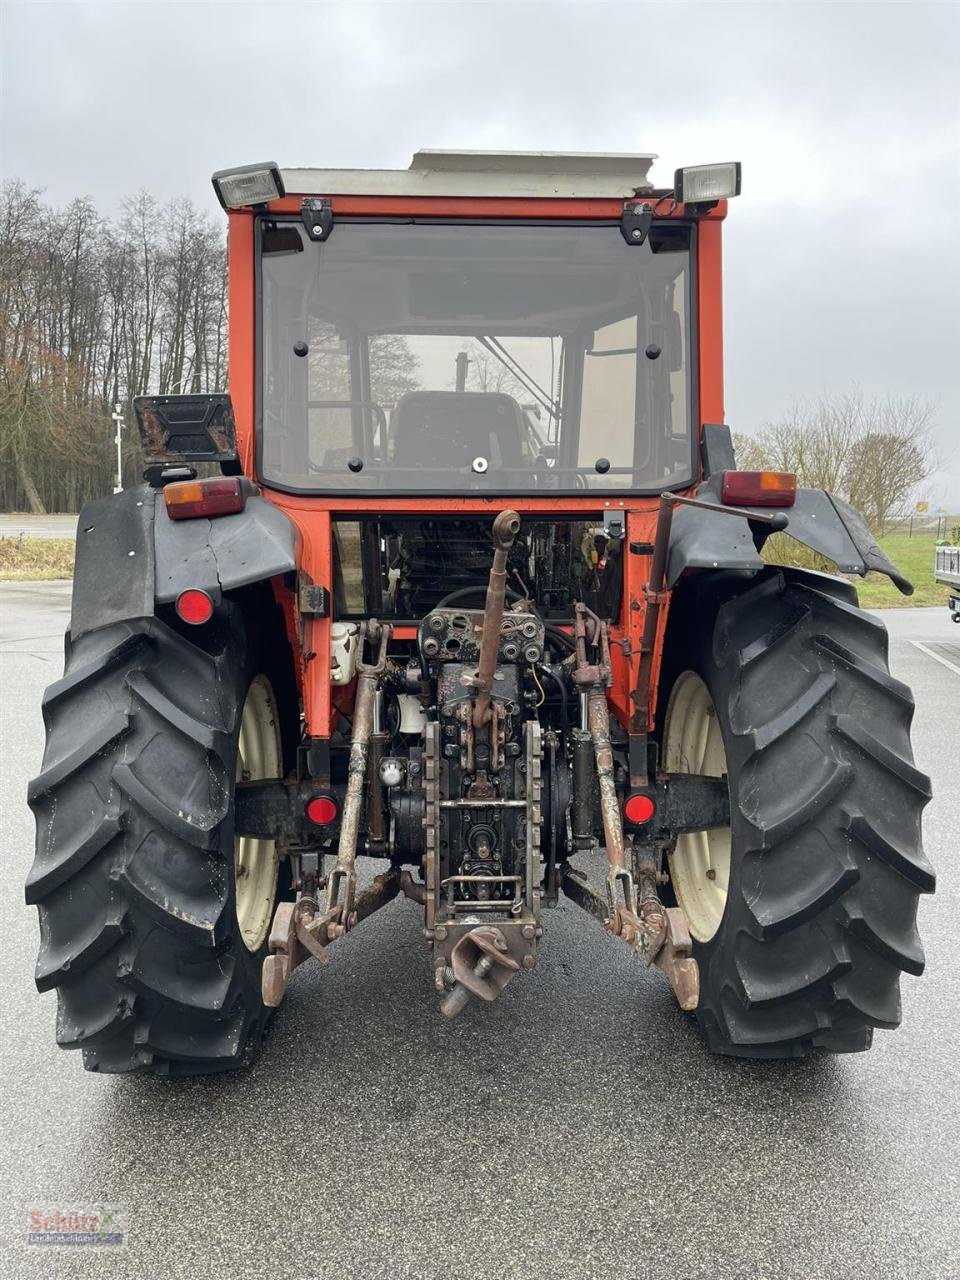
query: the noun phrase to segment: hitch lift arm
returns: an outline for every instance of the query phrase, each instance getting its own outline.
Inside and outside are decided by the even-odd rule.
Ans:
[[[593,741],[600,792],[601,815],[607,859],[606,900],[602,899],[580,874],[567,867],[561,885],[574,901],[600,918],[605,927],[625,942],[650,965],[655,964],[664,972],[682,1008],[692,1010],[699,1002],[699,969],[691,954],[692,944],[684,915],[679,908],[666,909],[657,896],[661,870],[647,849],[636,860],[636,878],[626,863],[625,839],[615,781],[606,688],[611,682],[608,626],[579,602],[575,614],[576,665],[572,678],[587,697],[588,727]],[[599,661],[592,665],[587,658],[588,642],[598,651]],[[618,886],[624,898],[619,902]]]

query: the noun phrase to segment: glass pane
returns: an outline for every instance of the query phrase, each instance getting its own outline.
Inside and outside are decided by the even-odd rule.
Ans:
[[[596,468],[598,442],[602,439],[606,458],[617,466],[631,466],[636,423],[637,344],[638,318],[634,315],[605,326],[595,332],[592,345],[586,352],[583,376],[579,465],[585,468]]]
[[[575,492],[591,489],[657,488],[689,479],[691,468],[688,339],[689,231],[674,225],[665,244],[627,245],[617,226],[384,224],[338,223],[326,243],[303,241],[303,253],[262,254],[262,417],[264,478],[294,489],[408,492]]]

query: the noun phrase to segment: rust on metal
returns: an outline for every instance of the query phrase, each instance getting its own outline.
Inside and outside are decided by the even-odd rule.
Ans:
[[[347,926],[351,929],[385,905],[398,895],[401,889],[399,871],[394,867],[377,875],[369,885],[356,896],[354,909],[349,918]]]
[[[511,955],[507,941],[501,929],[490,927],[473,929],[463,935],[452,949],[450,966],[454,985],[440,1007],[445,1017],[451,1019],[458,1016],[473,995],[486,1002],[492,1002],[499,997],[503,989],[522,965]]]
[[[610,869],[608,880],[621,878],[626,869],[625,844],[619,800],[616,789],[614,762],[606,688],[610,679],[608,626],[582,604],[577,604],[575,618],[576,666],[573,673],[574,682],[587,696],[587,728],[593,743],[599,790],[602,823],[606,853]],[[586,648],[588,641],[600,651],[599,663],[589,663]]]
[[[392,627],[372,619],[361,625],[361,645],[365,639],[376,648],[376,657],[373,663],[357,662],[357,684],[347,777],[347,787],[343,807],[336,865],[328,879],[326,904],[328,912],[334,912],[342,926],[346,926],[355,895],[357,845],[362,815],[364,786],[367,776],[369,745],[374,726],[374,708],[377,690],[387,664],[387,647],[392,634]]]
[[[574,628],[576,663],[572,677],[587,699],[587,728],[593,743],[608,869],[605,902],[581,874],[568,867],[563,879],[563,890],[579,905],[601,919],[605,927],[632,948],[648,965],[656,964],[666,975],[682,1008],[695,1009],[699,998],[699,973],[684,915],[679,908],[665,909],[658,896],[658,885],[661,879],[657,855],[644,851],[639,858],[635,876],[627,864],[627,852],[616,782],[606,689],[610,675],[608,626],[583,605],[577,603]],[[662,502],[651,581],[664,576],[672,505]],[[649,596],[647,618],[654,614],[654,634],[659,600]],[[598,660],[591,664],[587,651],[588,644],[598,652]]]
[[[589,882],[582,872],[567,865],[563,873],[562,887],[565,894],[580,907],[602,922],[609,931],[626,943],[649,965],[654,965],[662,971],[670,984],[681,1008],[690,1012],[698,1006],[700,984],[698,963],[692,956],[692,942],[683,912],[678,908],[666,908],[655,898],[645,898],[638,915],[618,906],[612,914],[608,901]]]
[[[436,721],[429,721],[425,727],[423,750],[424,796],[424,880],[426,888],[425,927],[431,931],[436,922],[440,851],[438,846],[441,796],[440,757],[440,724]]]
[[[622,868],[626,866],[623,826],[615,782],[613,750],[610,735],[609,711],[605,693],[602,687],[593,686],[587,694],[588,728],[593,741],[599,788],[601,816],[607,857],[611,867]]]
[[[663,971],[673,990],[682,1010],[691,1011],[697,1008],[699,1002],[700,986],[699,966],[692,956],[692,941],[684,914],[680,908],[667,908],[665,912],[666,918],[666,935],[664,943],[654,960],[655,965]]]
[[[269,953],[262,965],[262,996],[264,1004],[276,1008],[281,1002],[293,970],[311,955],[325,963],[330,958],[326,955],[324,926],[327,922],[327,916],[317,916],[318,906],[314,899],[304,896],[295,903],[281,902],[277,907],[268,941]]]
[[[491,695],[499,650],[505,599],[508,554],[520,529],[520,518],[517,512],[509,509],[501,512],[496,518],[493,527],[494,556],[489,575],[483,619],[478,666],[474,684],[476,691],[473,712],[473,722],[476,729],[484,726],[490,718]]]
[[[296,902],[281,902],[276,909],[268,941],[269,953],[263,963],[261,984],[263,1003],[269,1007],[277,1007],[281,1002],[293,970],[312,956],[324,964],[329,960],[328,945],[396,897],[401,887],[401,877],[396,867],[378,875],[357,897],[345,923],[339,921],[340,905],[321,911],[316,899],[305,895]]]
[[[140,396],[134,398],[134,408],[145,462],[148,466],[185,461],[224,461],[236,459],[236,429],[232,404],[229,395],[222,393],[204,394]]]
[[[400,887],[405,897],[423,906],[427,900],[427,884],[415,880],[410,870],[404,869],[400,876]]]

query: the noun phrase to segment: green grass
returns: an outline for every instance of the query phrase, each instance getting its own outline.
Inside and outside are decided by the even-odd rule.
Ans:
[[[0,537],[0,580],[27,580],[70,579],[73,575],[75,544],[73,539],[48,539],[17,537]]]
[[[895,531],[878,538],[878,542],[897,568],[914,586],[914,595],[904,597],[886,576],[871,573],[864,579],[854,579],[862,606],[869,608],[906,607],[946,605],[948,588],[935,582],[933,573],[936,539],[933,531],[915,531],[911,537],[906,531]]]
[[[857,589],[861,606],[872,609],[946,605],[948,589],[935,582],[933,572],[936,539],[934,531],[915,531],[912,536],[906,531],[897,530],[879,537],[878,542],[897,568],[914,586],[914,595],[904,596],[886,575],[871,572],[864,578],[851,575],[851,580]],[[763,558],[769,563],[779,563],[836,573],[836,566],[784,534],[776,534],[766,545]]]

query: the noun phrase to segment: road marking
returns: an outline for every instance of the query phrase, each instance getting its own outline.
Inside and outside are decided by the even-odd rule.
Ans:
[[[920,650],[950,670],[959,677],[960,675],[960,667],[941,655],[935,652],[921,642],[914,640],[910,642]]]

